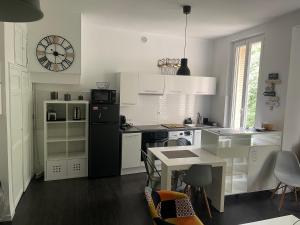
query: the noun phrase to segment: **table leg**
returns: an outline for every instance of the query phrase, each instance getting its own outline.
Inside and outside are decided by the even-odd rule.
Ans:
[[[171,185],[172,171],[168,169],[168,167],[164,164],[162,162],[161,167],[162,168],[161,175],[161,189],[164,190],[171,190]]]
[[[226,168],[225,166],[222,166],[218,167],[214,167],[213,170],[213,181],[212,183],[207,190],[208,190],[208,195],[211,200],[212,204],[218,211],[223,212],[224,212],[224,208],[225,188],[225,174]]]
[[[155,156],[150,152],[152,151],[147,151],[147,154],[149,158],[152,162],[155,162]],[[151,175],[154,171],[152,170],[154,169],[150,167],[149,170],[151,171],[149,171]]]

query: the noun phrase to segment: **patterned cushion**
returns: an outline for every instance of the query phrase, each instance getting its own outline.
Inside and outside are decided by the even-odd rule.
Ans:
[[[189,199],[185,198],[183,198],[181,199],[169,200],[163,201],[159,203],[156,209],[159,216],[164,219],[167,218],[186,217],[195,215],[195,213]]]

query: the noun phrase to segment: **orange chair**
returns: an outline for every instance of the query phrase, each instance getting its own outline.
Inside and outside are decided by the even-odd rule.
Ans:
[[[150,211],[150,213],[155,225],[203,225],[200,219],[196,216],[188,196],[182,193],[170,191],[152,191],[152,189],[146,186],[145,190],[145,194],[148,204]]]

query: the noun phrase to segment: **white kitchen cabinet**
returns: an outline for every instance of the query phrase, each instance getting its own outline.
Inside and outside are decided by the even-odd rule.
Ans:
[[[139,74],[139,75],[139,94],[148,94],[159,95],[163,95],[164,91],[165,83],[164,76],[162,75],[141,74]]]
[[[194,146],[198,148],[201,148],[201,130],[195,130],[194,133]]]
[[[14,31],[14,54],[15,64],[22,66],[27,67],[27,30],[25,25],[23,24],[15,24]]]
[[[126,169],[131,168],[140,167],[141,163],[141,133],[124,133],[122,136],[122,169]]]
[[[137,73],[121,73],[119,78],[120,86],[120,104],[121,106],[125,106],[136,105],[138,101],[138,96],[139,78]]]
[[[165,94],[184,94],[188,93],[190,82],[190,77],[188,76],[181,76],[169,75],[165,75]]]
[[[207,77],[195,76],[191,76],[189,80],[190,84],[189,83],[190,88],[188,90],[189,94],[198,95],[215,95],[216,93],[216,78],[214,77]]]
[[[274,174],[274,169],[276,158],[276,153],[281,150],[279,146],[256,146],[250,148],[249,152],[248,165],[248,181],[247,179],[248,192],[250,192],[273,189],[276,185],[276,180]]]
[[[226,128],[216,128],[214,129],[202,130],[202,148],[226,160],[226,194],[235,194],[258,191],[275,189],[276,184],[276,180],[274,176],[274,166],[277,152],[281,150],[281,142],[282,136],[281,132],[276,131],[270,132],[259,132],[248,130],[237,130]]]

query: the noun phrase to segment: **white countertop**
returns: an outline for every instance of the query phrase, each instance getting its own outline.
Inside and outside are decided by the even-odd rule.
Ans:
[[[208,130],[205,131],[207,131],[214,134],[221,136],[249,136],[250,139],[251,135],[264,134],[268,134],[277,133],[281,131],[258,131],[254,129],[246,129],[242,128],[238,129],[226,128],[212,128]]]

